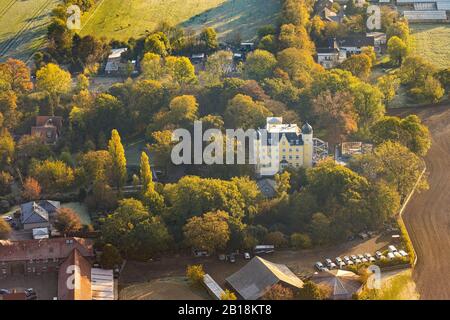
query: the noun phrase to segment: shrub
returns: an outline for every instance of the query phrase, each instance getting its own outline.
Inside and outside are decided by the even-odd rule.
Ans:
[[[202,283],[204,278],[205,273],[203,270],[203,266],[201,265],[190,265],[187,267],[186,274],[187,278],[189,279],[191,283],[197,285]]]
[[[103,250],[100,259],[100,263],[102,267],[103,268],[108,269],[112,269],[117,266],[121,264],[123,260],[117,248],[110,244],[106,244],[103,248]]]
[[[276,247],[286,247],[288,243],[288,242],[285,236],[282,232],[278,231],[274,231],[276,232],[271,232],[266,235],[265,239],[266,243],[271,244],[272,244]]]
[[[305,234],[299,233],[293,233],[290,238],[291,246],[292,246],[297,249],[304,249],[311,248],[312,246],[312,242],[309,236]]]
[[[229,290],[227,289],[225,289],[220,298],[222,300],[237,300],[237,298],[235,294]]]

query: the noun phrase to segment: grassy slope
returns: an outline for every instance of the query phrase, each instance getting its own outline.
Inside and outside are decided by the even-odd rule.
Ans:
[[[55,0],[0,0],[0,61],[9,57],[13,57],[27,60],[36,49],[43,45],[45,38],[47,24],[49,21],[49,14],[52,9],[59,1]]]
[[[414,39],[413,43],[414,51],[417,54],[424,57],[439,68],[450,67],[450,25],[442,24],[410,24],[411,32]]]
[[[198,30],[206,25],[215,27],[222,38],[237,32],[241,33],[241,38],[246,39],[253,37],[258,27],[274,21],[279,12],[280,0],[171,0],[100,0],[95,8],[91,9],[82,19],[83,28],[81,32],[82,35],[91,34],[124,40],[131,36],[140,37],[151,31],[162,21],[166,21],[172,24],[180,24],[185,27]]]

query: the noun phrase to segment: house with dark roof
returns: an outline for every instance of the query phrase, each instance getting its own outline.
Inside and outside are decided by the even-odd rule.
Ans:
[[[303,281],[298,278],[287,266],[280,264],[276,264],[266,260],[256,255],[253,259],[237,272],[226,279],[226,283],[243,299],[248,300],[257,300],[263,297],[265,293],[271,289],[274,284],[279,284],[292,289],[299,289],[303,287]]]
[[[316,55],[317,53],[317,63],[321,65],[326,69],[334,68],[341,63],[347,58],[346,52],[345,50],[341,50],[336,41],[336,39],[328,39],[327,41],[321,42],[317,44]]]
[[[60,136],[62,128],[62,117],[58,116],[36,116],[36,125],[31,128],[31,135],[39,137],[47,144],[55,144]]]
[[[25,203],[20,206],[21,215],[20,220],[22,225],[25,230],[30,230],[36,228],[50,228],[50,218],[60,207],[60,202],[56,201],[46,200],[41,200],[39,201],[33,201]]]
[[[362,52],[362,48],[366,47],[371,46],[375,48],[375,38],[371,36],[367,36],[366,34],[356,34],[350,35],[345,37],[339,38],[337,40],[338,45],[341,50],[345,50],[347,54],[347,58],[352,54],[358,54]]]

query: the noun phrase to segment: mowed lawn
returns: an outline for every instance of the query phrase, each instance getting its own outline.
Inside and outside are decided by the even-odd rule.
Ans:
[[[413,36],[413,47],[414,53],[425,58],[439,68],[443,68],[450,67],[450,25],[446,24],[410,24],[411,32]]]
[[[261,26],[275,21],[280,9],[280,0],[126,0],[99,0],[96,6],[83,16],[81,35],[93,34],[110,38],[125,40],[131,37],[141,37],[154,30],[160,22],[164,21],[174,25],[180,25],[184,27],[199,30],[206,26],[211,26],[216,28],[221,38],[240,36],[244,40],[253,38],[257,29]]]
[[[40,48],[44,43],[48,24],[50,20],[49,15],[51,11],[59,1],[57,0],[0,0],[0,62],[10,57],[26,60],[30,58],[34,51]]]

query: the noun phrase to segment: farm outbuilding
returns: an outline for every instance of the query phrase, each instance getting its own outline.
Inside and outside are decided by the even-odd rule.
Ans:
[[[319,285],[323,285],[331,288],[331,294],[330,298],[333,300],[345,300],[352,299],[353,295],[361,290],[362,286],[362,283],[359,276],[354,273],[350,271],[336,269],[334,270],[330,270],[324,271],[314,275],[311,280],[315,283]]]
[[[226,282],[238,293],[240,297],[246,300],[257,300],[263,297],[263,296],[273,285],[278,284],[294,289],[299,289],[303,287],[303,281],[298,278],[287,266],[280,264],[276,264],[256,256],[240,270],[226,279]]]

